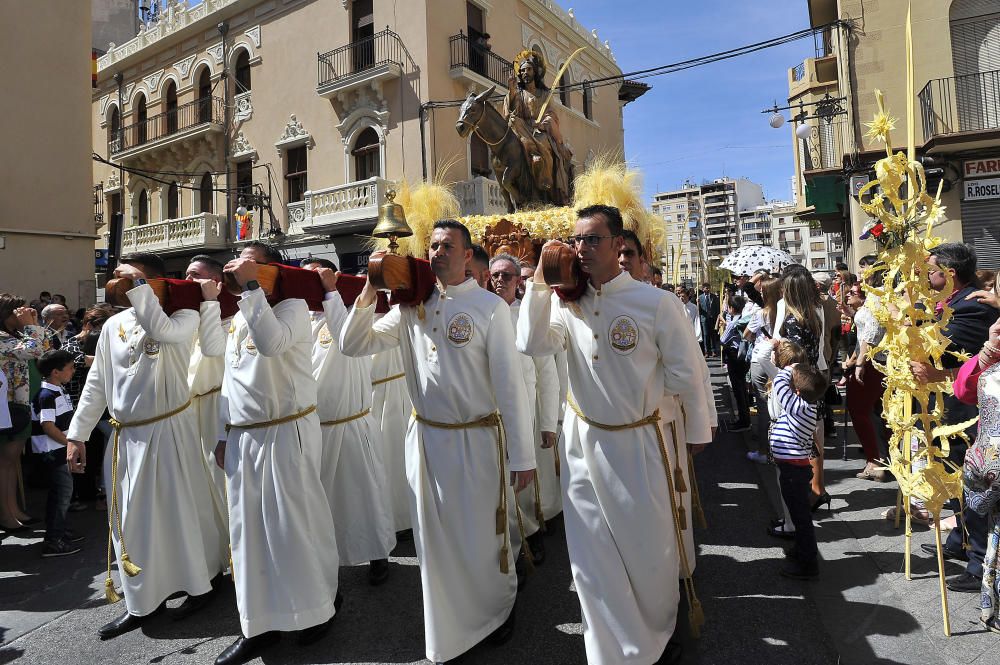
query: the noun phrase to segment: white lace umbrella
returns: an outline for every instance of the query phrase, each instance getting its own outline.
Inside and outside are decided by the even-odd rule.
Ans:
[[[726,257],[720,264],[720,268],[727,269],[735,275],[752,275],[759,270],[766,270],[772,273],[780,272],[788,265],[796,263],[790,254],[782,250],[766,246],[742,246]]]

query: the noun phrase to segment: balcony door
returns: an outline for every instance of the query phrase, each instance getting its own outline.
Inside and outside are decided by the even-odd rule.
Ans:
[[[381,176],[380,169],[380,147],[379,136],[373,128],[369,127],[361,132],[352,151],[355,163],[355,182]]]
[[[137,98],[136,107],[136,141],[137,145],[141,145],[147,141],[147,118],[148,116],[146,100],[144,95],[140,94]]]
[[[211,91],[211,76],[208,67],[204,67],[200,73],[198,81],[198,119],[199,123],[210,122],[212,118]]]
[[[1000,12],[983,14],[983,3],[977,0],[955,0],[950,9],[950,26],[954,72],[955,96],[958,131],[975,131],[1000,128]]]
[[[376,60],[375,54],[373,4],[373,0],[353,0],[351,6],[351,27],[352,57],[353,71],[361,71],[372,67]]]
[[[471,2],[466,2],[468,39],[469,47],[469,64],[472,70],[482,75],[486,75],[486,56],[484,46],[485,42],[484,13],[481,7]]]
[[[166,131],[167,134],[172,134],[178,131],[178,109],[177,88],[174,82],[170,81],[167,86],[165,93]]]

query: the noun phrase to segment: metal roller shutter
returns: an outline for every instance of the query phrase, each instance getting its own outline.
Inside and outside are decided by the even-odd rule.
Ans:
[[[973,246],[976,251],[978,268],[996,270],[1000,269],[1000,198],[982,201],[962,201],[961,206],[963,241]]]

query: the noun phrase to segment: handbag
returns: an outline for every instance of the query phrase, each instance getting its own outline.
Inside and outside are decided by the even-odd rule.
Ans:
[[[31,424],[31,408],[20,404],[8,404],[11,421],[11,427],[0,429],[0,436],[9,437],[21,432]]]

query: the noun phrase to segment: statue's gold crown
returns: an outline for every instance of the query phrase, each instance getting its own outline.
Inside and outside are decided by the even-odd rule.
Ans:
[[[547,69],[547,65],[543,55],[542,54],[531,49],[524,49],[516,55],[513,61],[515,73],[519,71],[522,63],[530,60],[535,67],[544,71]]]

